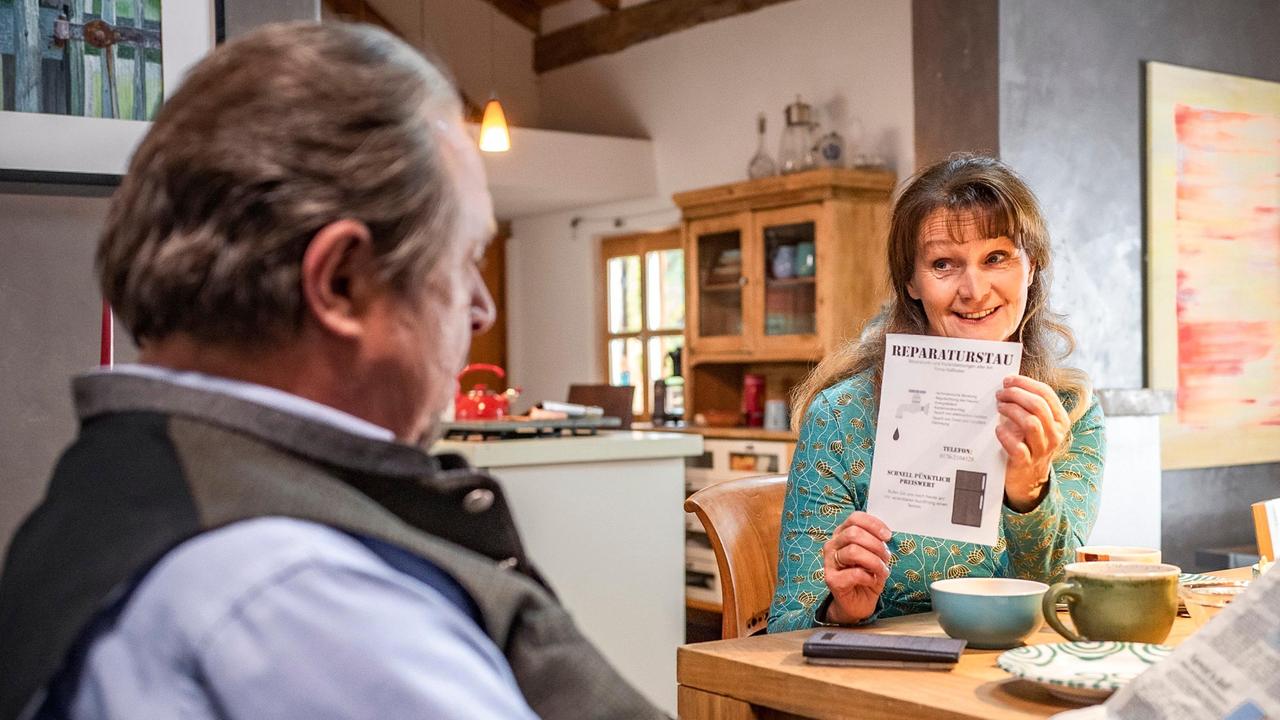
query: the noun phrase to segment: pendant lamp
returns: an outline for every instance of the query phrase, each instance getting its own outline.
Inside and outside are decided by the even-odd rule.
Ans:
[[[497,153],[510,151],[510,137],[504,111],[494,89],[484,108],[480,134],[479,149],[484,152]],[[493,43],[494,35],[493,18],[496,10],[490,6],[490,45],[489,49],[490,61],[490,87],[496,88],[494,80],[494,60]]]
[[[504,111],[495,93],[485,105],[481,127],[479,146],[480,150],[486,152],[505,152],[510,150],[510,137]]]

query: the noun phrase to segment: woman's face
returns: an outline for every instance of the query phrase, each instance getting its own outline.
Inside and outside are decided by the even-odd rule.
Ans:
[[[915,267],[907,288],[910,296],[921,302],[929,323],[930,333],[939,336],[1002,341],[1009,339],[1016,333],[1026,308],[1027,290],[1033,279],[1035,269],[1026,255],[1007,237],[986,238],[981,236],[982,220],[970,211],[951,217],[947,209],[939,209],[932,212],[922,223]]]

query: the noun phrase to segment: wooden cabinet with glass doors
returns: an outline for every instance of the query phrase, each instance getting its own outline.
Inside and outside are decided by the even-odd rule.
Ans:
[[[743,377],[748,372],[766,377],[766,398],[787,400],[792,387],[824,356],[855,335],[883,303],[887,270],[884,255],[891,193],[896,179],[891,173],[865,170],[825,169],[755,180],[675,194],[674,200],[682,212],[682,240],[685,250],[686,316],[685,338],[686,418],[715,409],[721,417],[741,409]],[[782,437],[787,434],[760,432],[759,437]]]

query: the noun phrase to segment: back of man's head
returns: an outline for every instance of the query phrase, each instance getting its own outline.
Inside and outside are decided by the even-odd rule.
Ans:
[[[96,257],[102,292],[136,340],[144,342],[182,333],[201,343],[252,344],[285,340],[300,329],[306,309],[300,289],[300,266],[308,244],[319,228],[345,217],[368,225],[382,278],[392,286],[407,291],[426,274],[450,235],[457,205],[447,160],[441,153],[439,132],[461,118],[457,94],[444,73],[415,50],[382,30],[366,26],[298,23],[269,26],[222,46],[196,66],[159,112],[154,125],[134,155],[125,180],[115,196]]]

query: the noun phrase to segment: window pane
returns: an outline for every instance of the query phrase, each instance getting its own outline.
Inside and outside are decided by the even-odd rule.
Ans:
[[[610,258],[607,263],[608,283],[608,306],[609,328],[610,333],[637,332],[641,331],[641,276],[640,257],[636,255]]]
[[[684,345],[684,335],[654,336],[649,339],[649,366],[651,381],[670,377],[673,373],[672,361],[668,354],[673,350]]]
[[[646,252],[647,276],[648,280],[647,295],[647,325],[650,330],[678,330],[684,328],[684,275],[683,252],[680,248]]]
[[[609,343],[609,382],[617,386],[632,385],[635,389],[633,401],[633,412],[641,415],[645,412],[643,389],[648,385],[642,368],[643,352],[643,344],[638,337],[612,339]]]

